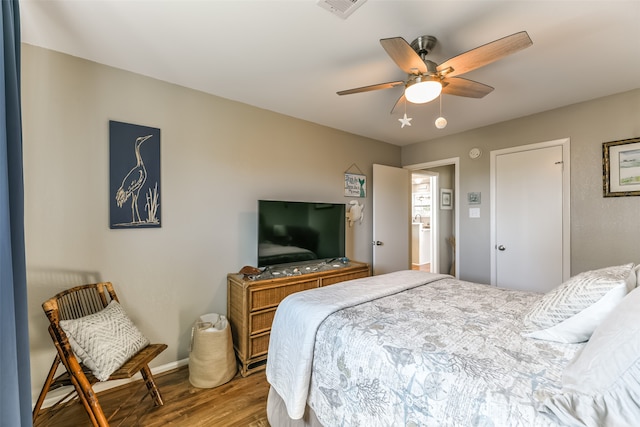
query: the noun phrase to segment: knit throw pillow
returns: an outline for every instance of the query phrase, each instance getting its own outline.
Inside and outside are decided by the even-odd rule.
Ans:
[[[640,416],[640,289],[635,289],[625,297],[622,301],[594,332],[588,343],[584,347],[565,368],[562,377],[562,390],[540,393],[536,397],[541,403],[538,407],[539,411],[555,416],[561,425],[614,426],[637,426]]]
[[[85,366],[90,369],[95,377],[101,381],[106,381],[110,376],[114,372],[140,350],[148,345],[149,341],[136,327],[128,317],[120,304],[112,300],[107,307],[99,312],[77,319],[59,321],[60,325],[67,336],[72,350]]]
[[[536,302],[525,316],[524,321],[525,329],[523,336],[560,342],[573,343],[587,341],[595,329],[602,321],[620,302],[628,292],[635,288],[636,280],[633,263],[580,273],[546,294]]]

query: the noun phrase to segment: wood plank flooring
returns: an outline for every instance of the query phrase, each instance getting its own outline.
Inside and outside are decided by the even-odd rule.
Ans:
[[[125,427],[141,426],[148,427],[170,426],[201,427],[225,427],[229,426],[256,427],[269,427],[266,412],[266,403],[269,386],[264,371],[242,378],[239,374],[227,384],[212,389],[202,389],[191,386],[188,379],[188,370],[186,366],[169,372],[156,375],[155,378],[163,397],[164,403],[163,407],[155,407],[147,394],[144,384],[140,381],[99,393],[98,399],[112,427],[120,426]],[[55,411],[44,409],[34,427],[77,427],[92,426],[82,405],[77,402],[73,402]]]
[[[430,272],[431,270],[429,262],[428,264],[424,264],[420,265],[414,264],[411,265],[412,269],[412,270],[416,270]]]

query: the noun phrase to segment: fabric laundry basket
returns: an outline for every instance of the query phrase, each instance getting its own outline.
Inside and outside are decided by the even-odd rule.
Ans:
[[[230,326],[226,317],[215,313],[201,315],[192,327],[192,337],[189,358],[189,381],[194,387],[203,388],[213,388],[228,382],[235,376],[237,369]]]

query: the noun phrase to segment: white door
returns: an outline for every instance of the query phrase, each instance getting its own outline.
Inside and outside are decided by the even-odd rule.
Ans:
[[[498,153],[492,159],[492,172],[495,176],[492,207],[493,207],[492,219],[495,231],[495,238],[493,248],[492,283],[500,287],[529,291],[546,292],[554,288],[563,282],[568,267],[568,232],[564,232],[568,222],[568,185],[565,190],[565,182],[568,182],[568,156],[563,156],[563,150],[568,151],[568,145],[535,145],[522,148],[523,151]]]
[[[373,274],[377,275],[410,268],[410,211],[411,207],[410,170],[375,164],[373,164],[373,184],[372,189],[373,212],[372,216],[373,226]]]

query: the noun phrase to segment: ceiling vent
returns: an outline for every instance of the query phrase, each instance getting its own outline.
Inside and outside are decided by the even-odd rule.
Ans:
[[[345,19],[349,16],[364,3],[367,1],[365,0],[318,0],[318,5],[343,19]]]

